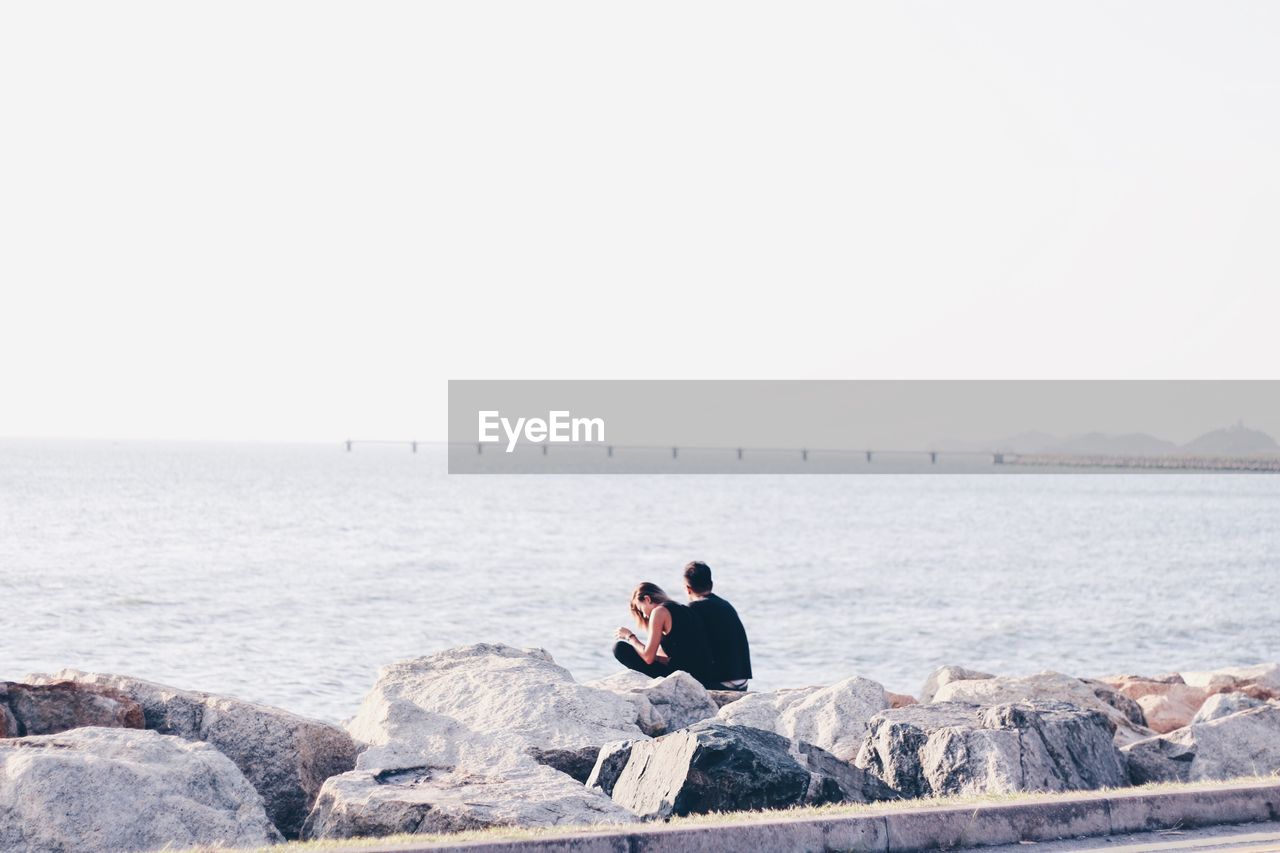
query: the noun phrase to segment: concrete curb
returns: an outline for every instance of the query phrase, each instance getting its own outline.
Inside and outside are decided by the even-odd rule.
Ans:
[[[721,851],[875,851],[879,853],[903,853],[961,846],[982,846],[1124,834],[1146,831],[1280,820],[1280,782],[1233,786],[1209,785],[1164,792],[1112,791],[1090,795],[1050,796],[1028,802],[890,810],[827,818],[779,818],[775,820],[700,826],[656,825],[506,841],[349,847],[351,853],[433,851],[468,853],[717,853]]]

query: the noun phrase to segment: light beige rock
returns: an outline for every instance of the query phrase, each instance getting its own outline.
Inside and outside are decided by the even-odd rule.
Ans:
[[[888,695],[880,684],[864,678],[852,677],[827,687],[810,687],[749,694],[719,710],[716,719],[727,724],[752,727],[774,732],[792,740],[813,744],[847,761],[856,756],[866,733],[868,719],[890,706]]]
[[[347,733],[335,726],[275,708],[220,695],[185,690],[126,676],[84,672],[68,669],[51,676],[28,676],[27,682],[42,683],[67,681],[109,689],[141,704],[145,726],[160,733],[208,743],[232,760],[264,799],[268,814],[285,837],[296,838],[325,778],[352,769],[358,747]]]
[[[970,680],[978,680],[994,678],[994,675],[953,665],[938,667],[929,674],[920,692],[920,703],[929,703],[935,700],[935,695],[940,687],[955,681]]]
[[[404,698],[362,706],[360,729],[370,746],[359,756],[355,770],[327,779],[304,828],[304,838],[315,839],[377,836],[395,833],[437,833],[510,825],[534,827],[627,822],[635,817],[599,791],[589,789],[565,774],[534,760],[527,752],[525,739],[517,734],[487,734],[476,732],[453,718],[429,711]]]
[[[628,670],[605,678],[587,682],[587,686],[612,692],[636,703],[637,723],[643,732],[650,736],[659,736],[691,725],[716,715],[720,707],[707,689],[689,674],[681,671],[659,678],[651,678],[640,673]]]
[[[203,846],[258,847],[283,840],[264,810],[262,798],[228,758],[210,745],[139,729],[84,727],[57,734],[0,740],[0,849],[12,853],[78,853],[82,851],[143,851]]]
[[[364,743],[385,742],[384,721],[393,706],[410,706],[458,721],[474,732],[517,739],[526,754],[583,782],[588,777],[602,745],[621,740],[638,740],[647,737],[637,723],[637,699],[578,683],[544,651],[489,644],[475,644],[385,666],[348,727],[351,736]]]
[[[1229,779],[1244,776],[1265,776],[1280,772],[1280,704],[1267,704],[1206,722],[1196,723],[1168,734],[1137,742],[1124,747],[1132,781],[1136,784],[1151,782],[1193,782]]]
[[[1264,700],[1256,699],[1241,693],[1222,693],[1209,696],[1197,711],[1192,723],[1201,723],[1222,718],[1251,708],[1260,707],[1268,703]]]
[[[1202,688],[1209,694],[1236,692],[1245,694],[1253,698],[1265,700],[1280,699],[1280,663],[1267,663],[1250,666],[1231,667],[1210,671],[1190,671],[1181,673],[1186,684]]]
[[[934,696],[934,702],[961,702],[983,705],[1011,703],[1064,703],[1101,712],[1115,725],[1115,739],[1121,745],[1152,736],[1153,732],[1145,726],[1135,721],[1134,717],[1141,718],[1141,711],[1135,703],[1101,682],[1092,682],[1050,671],[1024,677],[999,677],[953,681],[940,686]]]
[[[884,711],[871,719],[870,730],[853,764],[872,772],[906,797],[1046,791],[1086,790],[1127,784],[1126,766],[1112,739],[1112,723],[1103,713],[1058,702],[1002,704],[988,707],[952,702],[937,702]]]

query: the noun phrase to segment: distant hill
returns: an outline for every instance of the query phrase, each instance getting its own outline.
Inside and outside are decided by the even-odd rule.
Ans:
[[[1280,452],[1280,446],[1273,437],[1262,431],[1246,428],[1241,422],[1230,427],[1209,432],[1184,445],[1181,449],[1184,453],[1199,455],[1241,455],[1275,453]]]
[[[1026,432],[1000,440],[984,441],[940,441],[937,446],[952,450],[993,451],[1029,455],[1120,456],[1152,456],[1181,455],[1222,456],[1280,454],[1280,443],[1265,432],[1247,428],[1242,424],[1212,431],[1182,445],[1144,433],[1115,434],[1096,432],[1074,435],[1063,439],[1048,433],[1037,431]]]
[[[1178,446],[1173,442],[1158,438],[1145,433],[1111,434],[1096,432],[1073,436],[1042,452],[1057,454],[1082,455],[1135,456],[1163,455],[1178,452]]]
[[[1178,445],[1144,433],[1114,434],[1096,432],[1071,436],[1065,439],[1041,431],[1030,431],[999,440],[976,442],[941,442],[941,446],[956,450],[996,450],[1008,453],[1025,454],[1096,455],[1160,455],[1178,452]]]

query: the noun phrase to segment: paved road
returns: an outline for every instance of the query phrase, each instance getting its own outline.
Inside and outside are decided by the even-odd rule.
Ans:
[[[1199,853],[1203,851],[1234,851],[1238,853],[1273,853],[1280,850],[1280,822],[1265,822],[1190,830],[1168,830],[1137,834],[1073,840],[1061,842],[1024,843],[1017,845],[967,849],[982,850],[987,853],[1064,853],[1068,851],[1107,851],[1111,853],[1154,853],[1158,851],[1184,851],[1188,853]]]

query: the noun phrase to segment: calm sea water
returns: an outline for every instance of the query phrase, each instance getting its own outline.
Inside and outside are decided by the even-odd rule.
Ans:
[[[3,442],[0,453],[0,680],[67,666],[131,674],[181,686],[231,694],[335,721],[351,714],[382,664],[464,643],[488,640],[544,647],[584,681],[616,670],[608,651],[614,628],[627,622],[627,593],[641,579],[678,591],[681,565],[696,557],[712,564],[720,592],[737,606],[750,633],[758,688],[797,686],[862,674],[901,692],[915,692],[931,667],[952,662],[1013,675],[1051,668],[1081,675],[1212,667],[1280,659],[1280,477],[1216,475],[448,477],[443,450],[325,446]]]

